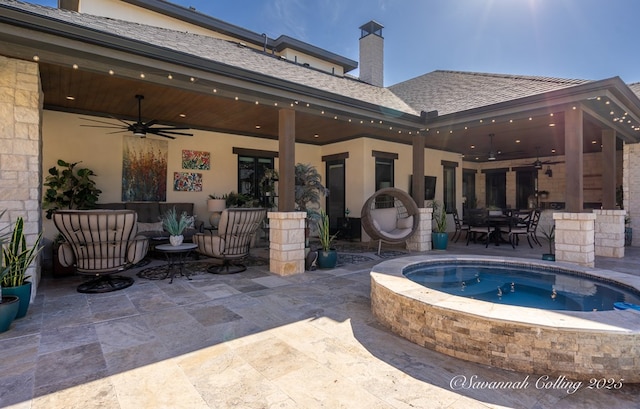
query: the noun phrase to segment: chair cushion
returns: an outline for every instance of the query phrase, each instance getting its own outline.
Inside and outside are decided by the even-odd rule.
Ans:
[[[397,221],[396,225],[397,229],[412,229],[413,227],[413,216],[407,216],[409,217],[399,218]]]
[[[397,211],[395,207],[388,208],[374,209],[370,211],[371,218],[376,229],[383,232],[388,232],[392,231],[396,229],[397,219]]]

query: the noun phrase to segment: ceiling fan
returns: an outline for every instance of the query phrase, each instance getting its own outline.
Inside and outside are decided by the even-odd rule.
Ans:
[[[552,160],[541,161],[539,158],[539,154],[540,148],[536,147],[537,152],[537,156],[536,160],[532,163],[532,167],[533,165],[535,169],[542,169],[544,164],[549,165],[554,164],[565,163],[562,161],[550,161]]]
[[[496,135],[492,133],[490,135],[489,133],[490,141],[490,148],[488,154],[478,154],[472,153],[468,155],[464,155],[462,156],[476,157],[474,158],[478,159],[481,157],[485,157],[490,161],[494,161],[496,160],[498,155],[502,153],[499,149],[497,151],[493,149],[493,137]],[[476,147],[472,146],[472,149]]]
[[[193,133],[180,132],[176,132],[176,130],[185,130],[190,128],[184,127],[173,127],[169,126],[163,127],[152,127],[158,123],[158,121],[154,119],[147,122],[146,123],[142,121],[141,109],[141,103],[144,98],[143,94],[134,96],[138,101],[138,119],[136,122],[130,123],[119,118],[111,117],[119,121],[123,124],[116,124],[109,122],[86,118],[80,118],[88,121],[105,124],[107,125],[80,125],[83,126],[101,128],[121,129],[110,133],[132,132],[134,136],[145,138],[147,134],[155,135],[171,139],[176,139],[171,135],[189,136],[193,136]]]

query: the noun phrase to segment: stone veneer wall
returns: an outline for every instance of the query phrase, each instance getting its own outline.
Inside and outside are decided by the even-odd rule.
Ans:
[[[620,258],[624,257],[624,247],[625,243],[624,234],[624,219],[626,214],[626,210],[602,210],[596,209],[592,211],[596,216],[594,228],[595,244],[595,255],[598,256]]]
[[[630,218],[630,227],[640,233],[640,144],[625,144],[623,150],[623,207],[627,210],[627,214]],[[635,247],[640,246],[640,239],[637,238],[638,232],[631,245]]]
[[[408,240],[406,245],[408,250],[415,251],[429,251],[432,247],[432,238],[431,234],[433,230],[432,227],[432,222],[433,208],[419,208],[419,214],[418,212],[419,221],[418,228],[412,237]]]
[[[37,63],[0,57],[0,211],[6,208],[7,212],[0,221],[0,228],[13,224],[18,217],[23,217],[25,224],[25,231],[28,245],[34,243],[42,227],[41,213],[41,172],[40,165],[42,153],[41,124],[43,97]],[[31,268],[30,274],[36,289],[40,278],[40,263],[38,259]],[[37,291],[33,290],[32,299]]]
[[[305,242],[306,212],[269,212],[268,215],[270,227],[269,229],[270,239],[270,271],[275,274],[286,276],[305,272]]]
[[[566,376],[573,380],[588,380],[594,377],[624,379],[625,383],[640,382],[640,362],[637,351],[638,333],[618,331],[592,331],[588,333],[581,329],[538,326],[484,317],[479,314],[472,314],[445,307],[430,305],[418,299],[419,293],[403,282],[409,280],[372,273],[371,280],[371,295],[372,311],[376,319],[395,333],[421,346],[464,360],[525,373],[553,376]],[[405,294],[401,294],[393,290],[395,287]]]
[[[555,222],[555,241],[556,261],[567,262],[590,267],[594,267],[595,263],[595,240],[594,227],[596,216],[594,213],[561,213],[553,213],[553,218]]]

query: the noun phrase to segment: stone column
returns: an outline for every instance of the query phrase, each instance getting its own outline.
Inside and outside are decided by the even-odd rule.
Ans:
[[[594,227],[596,216],[594,213],[554,213],[553,218],[555,222],[555,241],[556,261],[560,261],[578,264],[583,266],[594,267],[595,261],[595,243]]]
[[[636,232],[636,236],[631,243],[635,247],[640,246],[640,241],[637,236],[640,231],[640,143],[630,144],[625,143],[623,150],[623,205],[630,219],[630,227]]]
[[[418,212],[419,221],[418,228],[412,237],[408,240],[406,245],[408,250],[413,251],[428,251],[432,249],[432,222],[433,208],[419,208],[419,214]]]
[[[0,57],[0,211],[7,210],[0,222],[0,228],[13,225],[18,217],[22,217],[25,223],[24,229],[28,246],[33,244],[42,228],[41,195],[42,173],[40,160],[42,147],[41,138],[41,122],[43,98],[40,81],[38,63]],[[28,272],[33,284],[31,298],[35,297],[37,286],[40,280],[40,261],[38,257]]]
[[[286,276],[305,272],[305,242],[306,212],[268,212],[270,230],[270,271],[275,274]]]
[[[595,255],[607,257],[624,258],[624,219],[626,214],[626,210],[604,210],[594,209],[593,212],[596,216],[594,227],[595,249]]]

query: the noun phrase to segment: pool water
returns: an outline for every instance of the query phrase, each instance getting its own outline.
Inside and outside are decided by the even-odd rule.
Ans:
[[[614,302],[623,302],[640,305],[640,293],[606,281],[552,270],[547,271],[539,267],[479,264],[469,263],[432,263],[423,265],[418,264],[404,270],[404,275],[409,279],[426,287],[458,296],[496,303],[552,310],[589,311],[599,311],[612,310]]]

